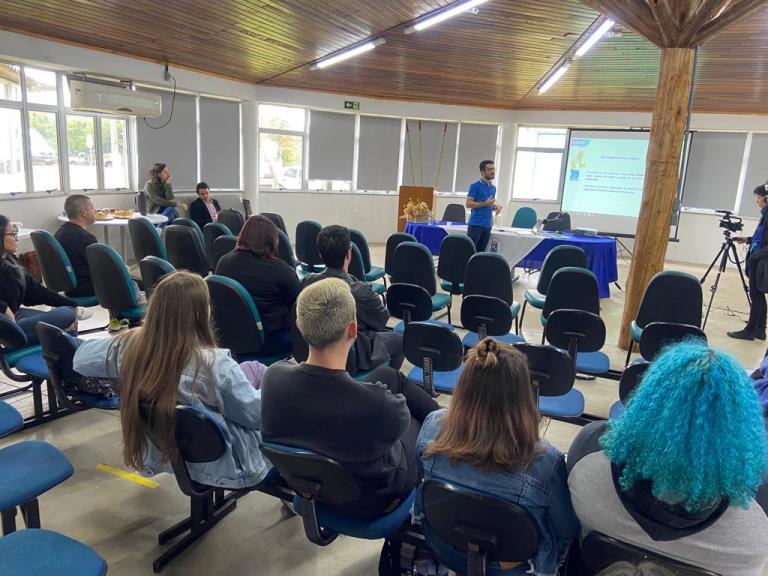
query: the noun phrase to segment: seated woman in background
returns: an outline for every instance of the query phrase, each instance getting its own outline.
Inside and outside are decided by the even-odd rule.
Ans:
[[[8,219],[0,214],[0,229],[3,235],[3,256],[0,260],[0,311],[16,323],[26,335],[30,345],[39,343],[36,330],[37,323],[41,321],[71,332],[77,331],[76,311],[78,303],[46,288],[36,280],[28,270],[15,262],[12,255],[17,249],[17,231],[11,229]],[[56,307],[48,311],[25,308],[21,305],[32,306],[41,304]]]
[[[518,504],[530,512],[538,528],[539,548],[532,562],[536,574],[553,575],[565,557],[571,540],[578,534],[578,523],[571,505],[566,479],[566,468],[563,455],[539,435],[540,417],[531,385],[525,355],[511,347],[486,338],[469,352],[449,408],[428,414],[418,437],[417,448],[421,458],[424,480],[436,479],[459,485],[469,490]],[[424,529],[428,542],[443,562],[453,570],[463,571],[466,566],[466,556],[438,538],[426,523]],[[529,568],[527,564],[504,566],[494,563],[487,574],[526,574]],[[416,517],[424,510],[420,502],[416,502]]]
[[[200,483],[232,489],[254,486],[265,479],[271,465],[260,453],[261,425],[261,393],[252,386],[228,350],[218,348],[211,328],[209,294],[206,282],[196,274],[180,271],[164,277],[154,289],[142,327],[132,329],[116,337],[86,341],[78,349],[74,358],[74,369],[84,377],[117,378],[119,387],[124,459],[127,465],[151,475],[170,470],[168,456],[176,453],[174,435],[175,418],[174,407],[178,404],[196,406],[206,411],[225,431],[229,439],[225,453],[217,461],[188,465],[192,479]],[[146,439],[139,411],[140,402],[151,403],[163,418],[158,424],[163,445],[155,446]]]
[[[299,293],[299,282],[295,271],[278,257],[278,229],[269,219],[260,215],[255,215],[248,218],[239,234],[235,250],[223,256],[217,265],[216,274],[227,276],[239,282],[251,296],[258,310],[262,322],[266,347],[264,354],[277,354],[291,350],[291,309]]]
[[[768,492],[763,484],[768,472],[768,446],[761,408],[749,377],[734,358],[693,341],[669,347],[652,363],[620,418],[607,422],[593,422],[581,430],[568,453],[569,485],[573,505],[582,526],[582,535],[596,531],[676,560],[728,576],[761,576],[768,556]]]
[[[187,204],[174,201],[174,194],[171,185],[172,177],[165,163],[154,163],[149,172],[150,179],[145,184],[144,191],[147,196],[147,209],[149,213],[155,213],[167,216],[169,225],[178,216],[176,208],[187,209]]]

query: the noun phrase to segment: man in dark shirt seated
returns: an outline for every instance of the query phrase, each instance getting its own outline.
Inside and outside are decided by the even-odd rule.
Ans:
[[[69,221],[62,224],[55,234],[55,238],[59,241],[70,260],[77,280],[76,288],[66,293],[69,297],[86,297],[95,295],[91,274],[86,257],[86,248],[90,245],[98,242],[97,238],[92,233],[88,232],[87,227],[96,221],[96,212],[92,201],[87,195],[70,195],[65,200],[64,209]]]
[[[389,366],[379,367],[368,376],[368,382],[356,382],[345,370],[348,354],[357,336],[358,327],[355,315],[355,302],[348,285],[340,279],[323,279],[300,292],[297,303],[297,325],[309,347],[308,361],[296,365],[287,360],[274,364],[267,369],[262,381],[262,436],[264,440],[310,450],[335,460],[346,467],[360,481],[360,496],[355,502],[333,507],[337,511],[361,517],[377,516],[392,510],[405,499],[420,480],[418,457],[415,447],[421,424],[428,414],[441,408],[420,386]]]
[[[332,225],[322,229],[317,238],[318,251],[327,268],[321,273],[308,274],[301,283],[301,289],[319,280],[326,278],[339,278],[349,285],[356,303],[358,327],[357,348],[357,370],[370,370],[386,363],[398,370],[404,361],[403,338],[401,334],[392,331],[387,328],[389,314],[381,299],[368,282],[361,281],[348,273],[349,266],[352,258],[350,233],[346,226]]]

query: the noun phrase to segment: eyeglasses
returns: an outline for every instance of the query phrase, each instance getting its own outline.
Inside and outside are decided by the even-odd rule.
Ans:
[[[9,233],[6,233],[5,236],[11,236],[18,240],[18,232],[13,232]]]

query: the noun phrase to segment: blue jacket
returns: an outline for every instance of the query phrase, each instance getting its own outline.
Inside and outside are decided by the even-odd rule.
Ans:
[[[439,455],[424,458],[423,454],[427,447],[437,436],[442,427],[442,419],[447,411],[441,410],[429,414],[422,426],[417,442],[417,450],[421,459],[424,480],[434,479],[449,482],[479,493],[515,503],[523,507],[530,512],[538,528],[539,548],[533,560],[533,567],[537,575],[554,575],[567,552],[570,542],[578,534],[579,524],[572,507],[567,481],[566,467],[563,455],[545,440],[541,440],[542,450],[525,471],[483,472],[468,464],[458,463],[454,466],[448,458]],[[424,531],[430,545],[441,558],[452,561],[447,566],[454,570],[463,570],[466,565],[466,555],[440,540],[425,524]],[[529,573],[529,567],[525,565],[505,570],[496,563],[489,567],[488,575],[508,575]],[[420,495],[415,504],[414,519],[419,522],[424,514]]]
[[[271,465],[261,453],[261,392],[251,385],[237,363],[226,349],[215,348],[204,352],[205,362],[211,368],[201,367],[195,380],[195,367],[191,365],[184,369],[179,385],[177,398],[180,404],[194,406],[207,412],[219,425],[228,439],[226,452],[217,460],[209,463],[189,464],[190,477],[195,481],[207,485],[233,489],[253,486],[260,483],[270,470]],[[112,337],[83,342],[78,348],[74,358],[74,369],[84,377],[116,378],[124,344],[116,344]],[[141,474],[153,475],[163,472],[172,472],[170,465],[162,462],[162,453],[147,439],[147,450]]]

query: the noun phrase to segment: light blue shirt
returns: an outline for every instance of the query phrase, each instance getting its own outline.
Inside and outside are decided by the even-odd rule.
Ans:
[[[195,365],[184,368],[179,384],[177,399],[180,404],[192,406],[203,410],[217,422],[227,437],[227,451],[217,460],[209,463],[189,463],[188,467],[192,480],[206,485],[232,489],[254,486],[264,479],[272,465],[261,453],[261,392],[252,386],[228,350],[216,348],[203,351],[205,366],[200,367],[195,378]],[[84,377],[116,378],[125,343],[117,345],[112,337],[83,342],[74,356],[73,368]],[[147,439],[147,451],[141,473],[149,476],[164,472],[173,473],[169,463],[162,463],[162,453]]]

